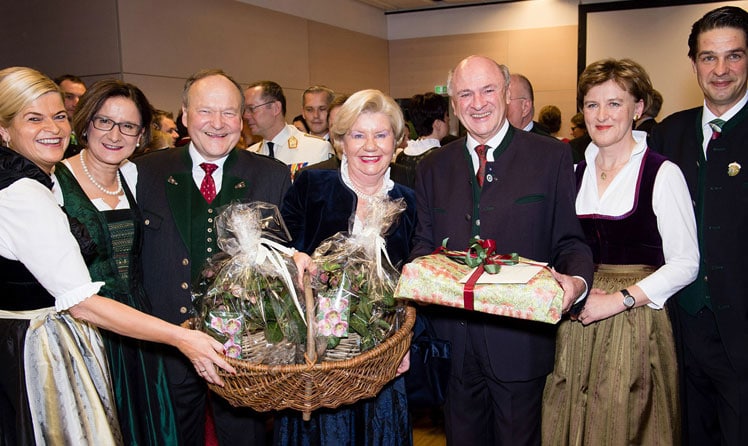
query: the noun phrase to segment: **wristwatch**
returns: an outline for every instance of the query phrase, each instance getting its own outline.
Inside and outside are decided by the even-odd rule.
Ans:
[[[621,292],[624,296],[623,303],[627,310],[630,310],[635,306],[636,302],[635,298],[631,295],[627,289],[622,289]]]

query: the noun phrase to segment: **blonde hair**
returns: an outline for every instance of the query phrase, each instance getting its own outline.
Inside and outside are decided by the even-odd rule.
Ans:
[[[0,70],[0,126],[8,128],[11,122],[18,113],[34,101],[43,95],[52,92],[59,93],[62,101],[62,94],[58,86],[48,77],[36,70],[25,67],[10,67]]]
[[[351,128],[360,115],[366,113],[382,113],[388,116],[394,134],[395,146],[399,144],[404,136],[405,125],[402,110],[394,100],[380,91],[373,89],[369,89],[356,92],[349,97],[338,110],[333,127],[330,131],[336,145],[341,144],[345,135]]]

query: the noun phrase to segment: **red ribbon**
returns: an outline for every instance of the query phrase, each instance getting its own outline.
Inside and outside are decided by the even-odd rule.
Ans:
[[[501,265],[513,265],[519,262],[517,254],[494,254],[496,247],[495,241],[491,239],[485,240],[474,238],[471,242],[469,249],[466,251],[451,251],[446,249],[446,240],[433,254],[443,254],[452,260],[466,265],[475,269],[463,287],[463,294],[464,308],[468,310],[474,310],[474,288],[484,271],[494,274],[498,272]],[[492,267],[486,268],[486,265],[493,265]]]

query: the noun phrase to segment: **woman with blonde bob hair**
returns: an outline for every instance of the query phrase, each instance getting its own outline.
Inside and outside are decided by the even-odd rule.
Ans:
[[[58,205],[52,192],[52,167],[61,159],[68,144],[71,130],[60,90],[49,78],[31,68],[11,67],[0,71],[0,137],[5,147],[0,147],[0,287],[3,291],[0,307],[0,358],[5,370],[0,376],[0,444],[121,444],[123,440],[117,419],[109,372],[98,327],[126,336],[170,344],[180,349],[200,370],[209,368],[208,382],[221,383],[213,364],[234,372],[221,356],[222,345],[203,333],[178,327],[97,294],[104,282],[92,282],[83,255],[95,253],[96,247],[73,220],[69,221]]]
[[[665,306],[667,299],[695,279],[699,263],[695,219],[689,193],[683,175],[676,165],[647,147],[646,133],[632,130],[633,123],[641,113],[652,87],[646,71],[637,63],[627,59],[607,59],[590,64],[581,75],[578,86],[578,100],[591,141],[576,169],[577,187],[576,210],[596,265],[591,291],[576,321],[562,320],[558,330],[555,368],[547,379],[543,405],[543,444],[562,445],[607,444],[680,445],[680,423],[675,350],[672,329]]]
[[[393,265],[397,266],[408,258],[411,240],[416,224],[415,194],[411,189],[393,182],[389,177],[390,165],[395,149],[404,136],[405,125],[402,112],[395,101],[378,90],[365,90],[355,93],[340,107],[331,130],[336,146],[342,148],[343,155],[340,170],[306,170],[301,172],[285,197],[281,211],[297,252],[294,257],[300,273],[310,267],[310,256],[321,242],[339,232],[358,233],[362,231],[370,209],[380,201],[403,199],[406,206],[397,223],[390,229],[385,237],[387,253]],[[300,445],[407,445],[412,443],[407,401],[403,377],[399,377],[386,385],[376,397],[337,409],[323,409],[313,412],[311,421],[304,423],[299,413],[288,413],[275,419],[275,443],[279,445],[293,444]],[[409,364],[407,355],[397,372],[402,373],[408,369]]]

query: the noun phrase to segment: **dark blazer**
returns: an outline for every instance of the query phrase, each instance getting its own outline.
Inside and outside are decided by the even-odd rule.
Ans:
[[[641,122],[635,129],[636,130],[643,131],[647,133],[649,135],[651,135],[653,128],[659,123],[653,118],[651,118]]]
[[[186,146],[178,148],[150,153],[135,159],[138,170],[137,199],[143,214],[145,226],[143,249],[144,282],[147,294],[152,304],[154,316],[179,325],[189,317],[191,306],[191,263],[193,259],[190,255],[190,199],[193,188],[197,188],[192,177],[192,162]],[[224,166],[221,191],[222,201],[227,203],[233,200],[248,202],[253,201],[263,201],[280,206],[283,197],[290,184],[288,169],[284,164],[270,158],[243,150],[233,149]]]
[[[529,132],[548,137],[554,138],[547,130],[543,125],[535,121],[533,121],[533,127],[531,128]]]
[[[673,114],[655,126],[649,142],[652,148],[664,154],[681,168],[689,188],[693,202],[697,202],[699,194],[704,194],[704,208],[702,214],[696,207],[696,215],[701,255],[701,267],[696,281],[678,293],[675,298],[707,282],[714,314],[722,340],[732,364],[740,374],[748,374],[748,313],[748,231],[748,146],[748,106],[744,108],[724,125],[720,137],[710,142],[708,150],[708,160],[704,169],[703,186],[699,185],[699,167],[703,151],[701,123],[703,107],[699,107]],[[728,165],[734,162],[742,167],[735,176],[728,175]]]
[[[412,257],[431,253],[448,236],[448,249],[465,250],[474,229],[476,211],[480,211],[478,227],[482,238],[496,240],[498,252],[519,254],[535,260],[548,262],[562,273],[581,276],[591,285],[593,268],[591,252],[586,243],[574,208],[575,188],[570,150],[567,145],[553,139],[510,128],[504,141],[509,143],[506,150],[486,165],[486,172],[492,176],[492,182],[487,179],[478,195],[478,203],[474,203],[473,186],[475,175],[463,138],[438,149],[419,163],[416,190],[419,222]],[[492,368],[497,377],[506,381],[527,380],[543,376],[552,370],[555,352],[555,326],[459,310],[444,308],[442,316],[434,319],[434,325],[438,335],[451,340],[453,351],[453,372],[461,375],[466,336],[466,321],[484,324],[486,341],[490,347]]]
[[[322,241],[338,232],[348,232],[349,222],[356,206],[357,200],[356,194],[345,186],[338,170],[311,170],[302,172],[297,178],[285,197],[281,211],[287,227],[293,239],[293,247],[310,255]],[[393,265],[399,268],[399,264],[408,258],[416,223],[416,203],[414,191],[397,183],[389,193],[390,198],[395,199],[401,198],[405,200],[406,209],[386,235],[387,250]]]

